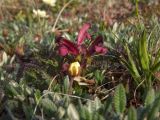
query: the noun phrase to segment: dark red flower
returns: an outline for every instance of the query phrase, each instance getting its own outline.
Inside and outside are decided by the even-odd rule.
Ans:
[[[85,39],[91,39],[91,37],[89,33],[88,32],[89,27],[90,29],[90,24],[84,24],[82,28],[80,30],[79,35],[78,33],[77,43],[72,42],[62,37],[58,37],[56,40],[56,41],[58,45],[59,54],[62,56],[67,56],[65,55],[71,54],[76,56],[80,54],[87,55],[85,54],[90,55],[88,56],[95,54],[93,53],[104,54],[107,52],[107,47],[106,49],[103,45],[103,38],[102,36],[98,36],[95,40],[91,41],[91,44],[87,47],[83,44],[82,44]]]

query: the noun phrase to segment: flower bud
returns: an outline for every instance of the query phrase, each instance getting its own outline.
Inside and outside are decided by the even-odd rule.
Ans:
[[[78,76],[79,75],[81,70],[81,66],[80,66],[79,62],[74,62],[70,64],[69,69],[68,71],[71,76]]]

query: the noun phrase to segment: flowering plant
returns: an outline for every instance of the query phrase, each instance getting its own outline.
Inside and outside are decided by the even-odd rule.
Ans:
[[[70,65],[67,63],[64,64],[63,65],[62,67],[63,71],[67,71],[71,76],[74,76],[79,75],[80,71],[77,71],[86,67],[87,64],[90,59],[91,56],[97,54],[105,54],[107,53],[107,49],[103,44],[103,38],[102,36],[98,36],[94,39],[92,39],[92,38],[88,31],[91,26],[90,24],[84,24],[80,30],[78,34],[78,36],[76,42],[71,42],[71,41],[66,39],[66,38],[60,36],[56,38],[56,42],[58,46],[58,51],[59,55],[64,56],[70,55],[74,57],[74,62],[73,60],[71,64]],[[84,44],[85,39],[86,40],[88,40],[89,44]],[[73,73],[77,73],[78,74],[73,74]],[[80,66],[79,64],[80,62]],[[65,65],[67,64],[69,65]],[[69,67],[66,67],[67,66]],[[79,69],[76,69],[77,68]]]

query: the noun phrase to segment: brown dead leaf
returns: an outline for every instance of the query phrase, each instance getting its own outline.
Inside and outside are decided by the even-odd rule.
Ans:
[[[40,42],[42,37],[41,36],[40,34],[35,34],[34,37],[34,41],[35,43],[39,43]]]
[[[154,75],[159,81],[160,79],[160,72],[156,72]]]
[[[17,55],[23,56],[24,54],[24,45],[23,44],[21,45],[17,45],[15,51]]]
[[[4,38],[8,37],[9,31],[8,33],[8,29],[4,28],[2,32],[2,34]]]
[[[90,85],[94,85],[95,84],[95,80],[89,80],[84,77],[79,76],[75,76],[77,77],[74,77],[74,81],[75,81],[80,85],[86,85],[86,86]]]

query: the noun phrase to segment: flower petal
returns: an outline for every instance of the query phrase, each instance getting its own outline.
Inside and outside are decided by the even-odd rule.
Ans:
[[[88,49],[88,51],[90,55],[94,53],[95,51],[95,46],[97,46],[99,44],[103,44],[103,40],[102,36],[98,36],[91,44]]]
[[[87,53],[87,49],[85,45],[80,45],[82,46],[78,46],[79,52],[84,55],[88,54]]]
[[[87,32],[86,34],[86,38],[89,39],[91,39],[91,35]]]
[[[70,64],[68,71],[71,76],[78,76],[79,75],[81,70],[81,66],[79,62],[74,62]]]
[[[101,46],[95,46],[95,52],[101,54],[106,54],[108,50],[106,50],[108,49]]]
[[[80,30],[78,34],[77,44],[80,45],[81,45],[86,38],[90,39],[91,38],[89,33],[86,31],[90,28],[90,24],[84,24]]]
[[[74,55],[78,55],[79,53],[79,51],[77,45],[70,41],[62,37],[58,37],[56,40],[57,44],[58,42],[59,48],[60,49],[62,49],[61,52],[62,50],[62,54],[59,55],[66,55],[64,54],[63,53],[63,52],[66,53],[64,52],[69,53]]]
[[[46,12],[46,11],[38,9],[38,10],[33,9],[33,12],[36,17],[44,18],[48,18],[49,17]]]
[[[63,46],[62,46],[60,47],[59,48],[59,54],[62,56],[66,56],[68,53],[69,52],[67,48]]]
[[[96,52],[97,53],[99,53],[102,54],[100,53],[105,54],[107,52],[107,48],[103,47],[103,37],[102,36],[98,36],[91,44],[89,48],[88,49],[88,54],[91,55]]]
[[[62,66],[62,71],[64,72],[68,72],[69,66],[69,64],[68,63],[64,63]]]

